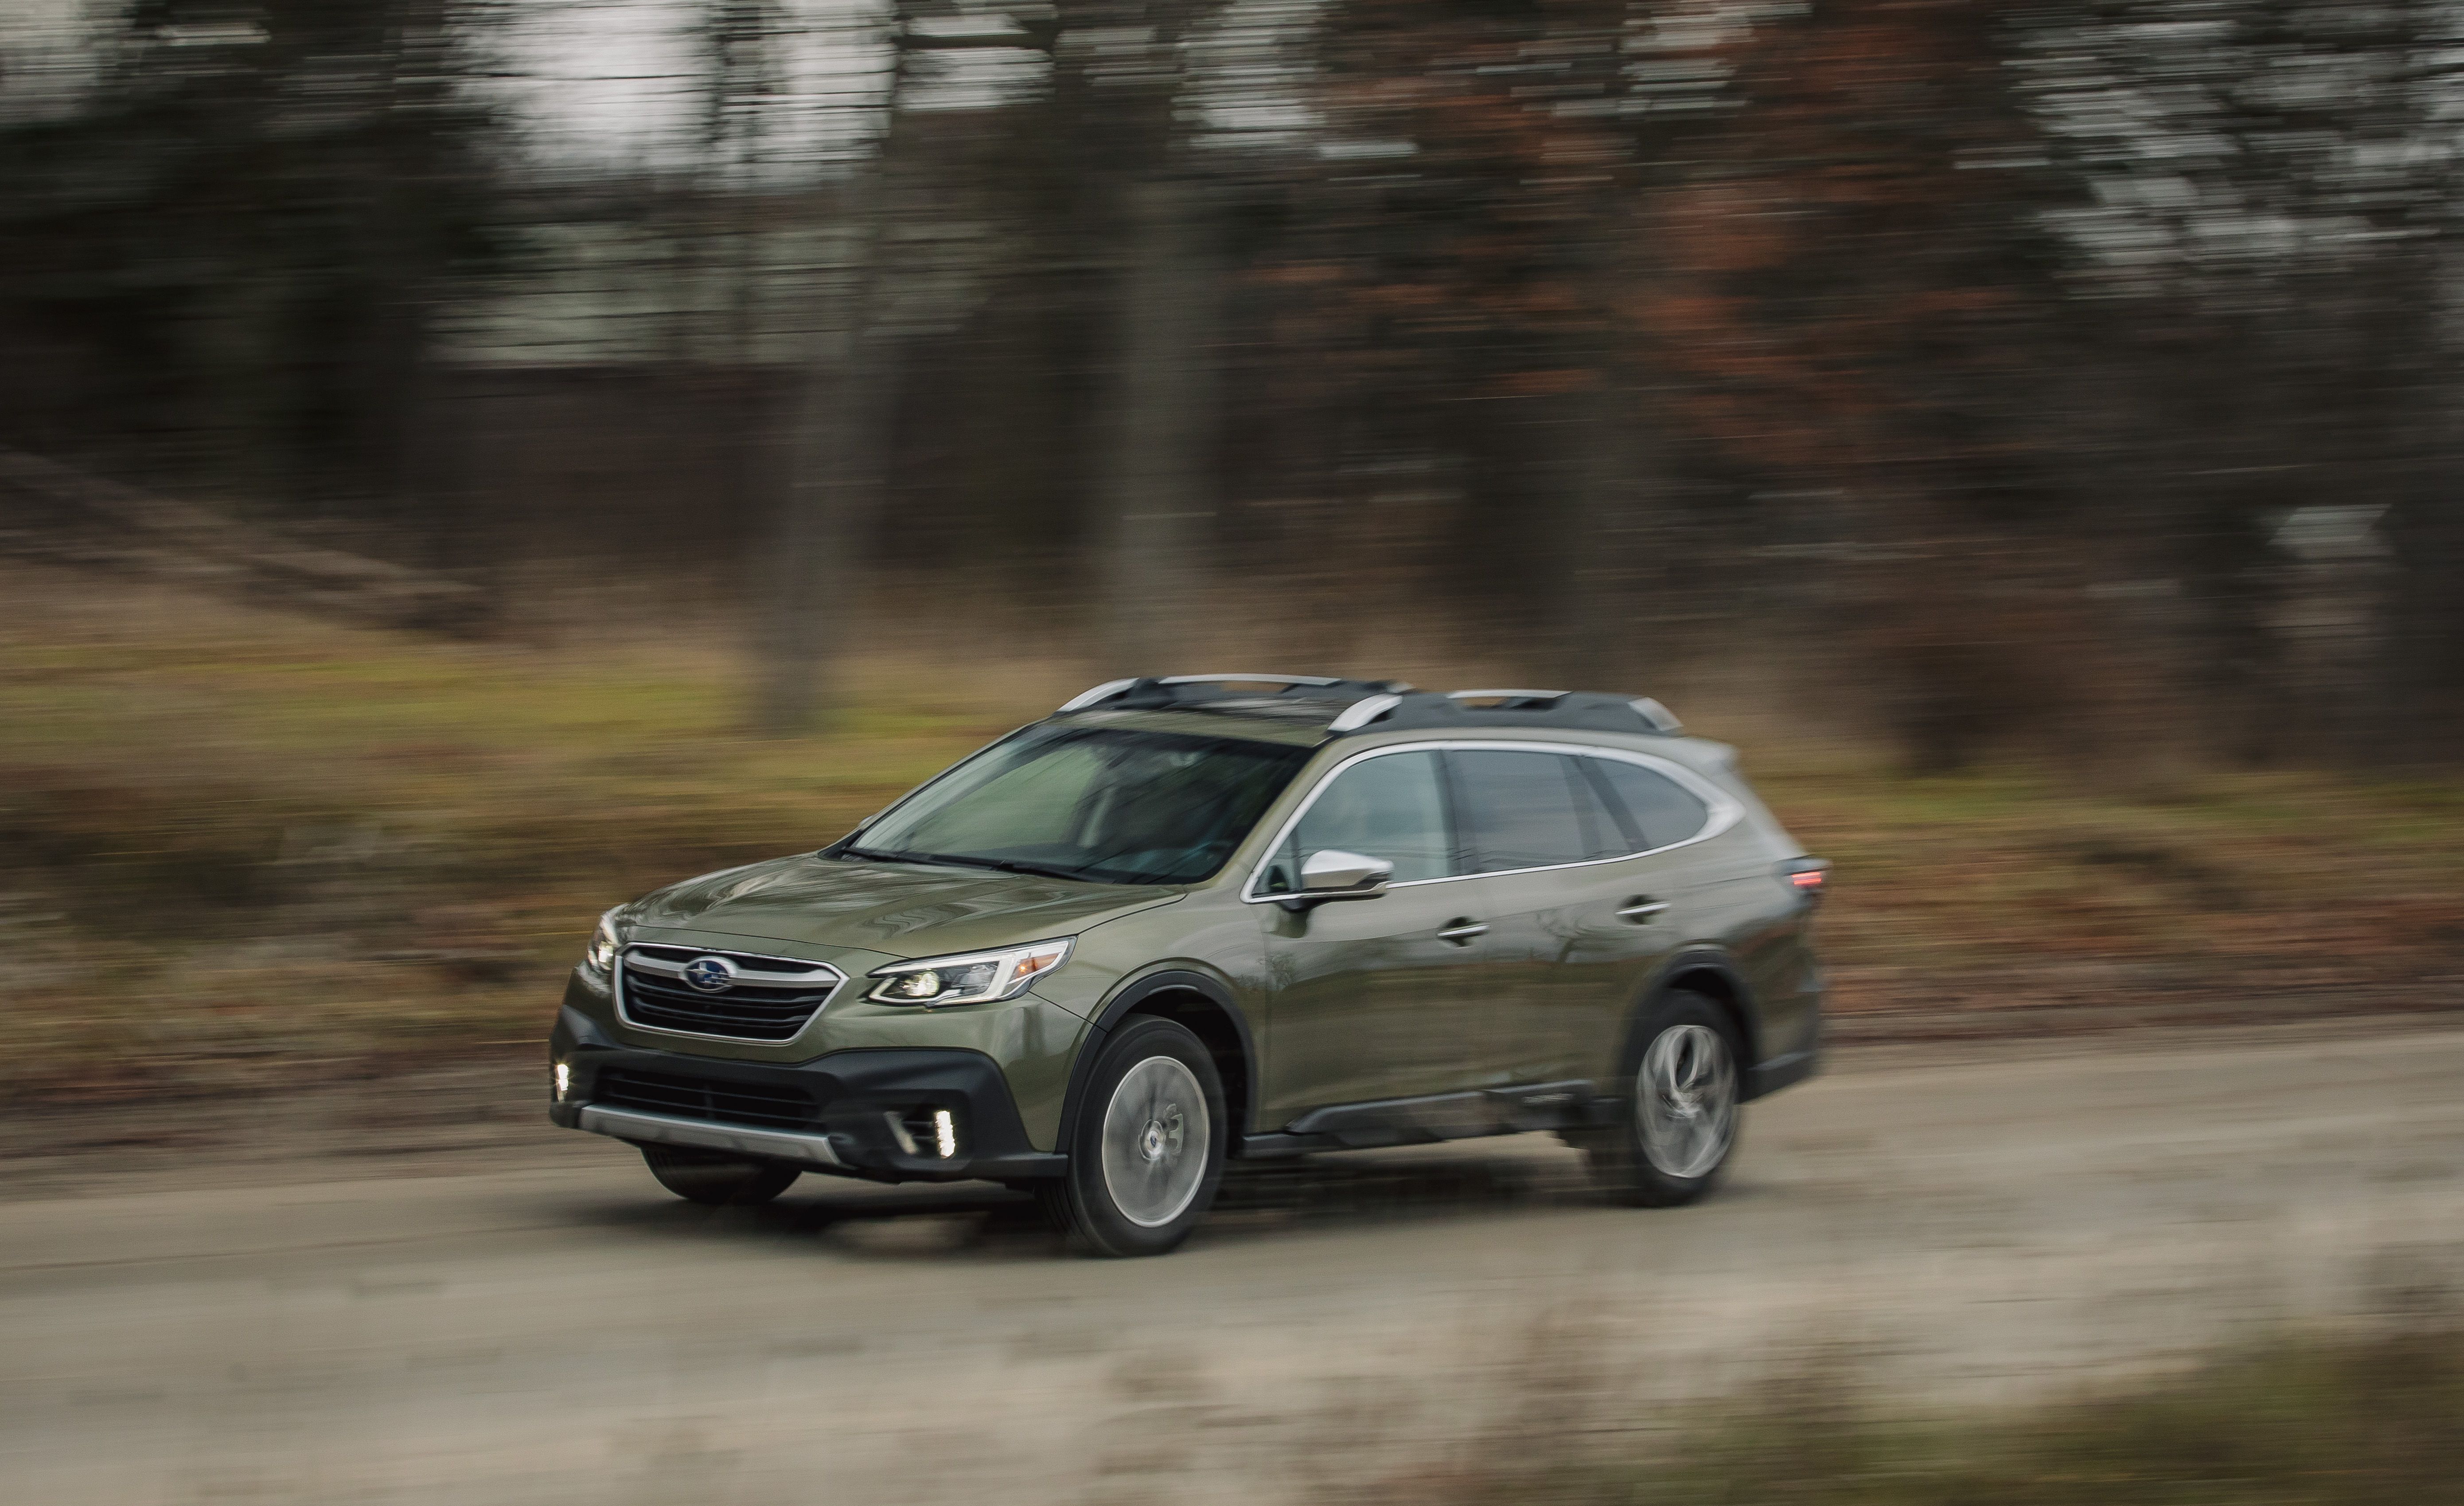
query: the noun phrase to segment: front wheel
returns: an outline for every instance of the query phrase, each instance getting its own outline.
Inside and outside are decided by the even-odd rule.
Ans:
[[[1694,1202],[1714,1187],[1734,1147],[1742,1116],[1740,1056],[1734,1028],[1723,1010],[1705,996],[1677,990],[1664,998],[1646,1023],[1629,1084],[1629,1107],[1623,1122],[1591,1146],[1589,1156],[1595,1179],[1614,1196],[1640,1206],[1665,1207]]]
[[[1090,1253],[1114,1256],[1161,1254],[1178,1246],[1203,1218],[1215,1198],[1226,1158],[1229,1119],[1218,1073],[1208,1049],[1188,1030],[1169,1020],[1136,1017],[1106,1042],[1085,1085],[1063,1177],[1039,1188],[1045,1207],[1072,1243]]]
[[[671,1193],[701,1205],[750,1207],[768,1203],[787,1189],[801,1175],[798,1169],[770,1163],[745,1161],[707,1152],[658,1145],[642,1145],[643,1156],[654,1178]]]

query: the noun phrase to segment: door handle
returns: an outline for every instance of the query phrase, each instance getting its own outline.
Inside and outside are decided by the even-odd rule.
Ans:
[[[1617,918],[1636,923],[1646,923],[1652,919],[1667,911],[1670,907],[1670,902],[1654,900],[1646,897],[1636,897],[1615,912]]]
[[[1473,941],[1488,932],[1489,926],[1464,918],[1451,921],[1436,933],[1439,940],[1459,945],[1467,945]]]

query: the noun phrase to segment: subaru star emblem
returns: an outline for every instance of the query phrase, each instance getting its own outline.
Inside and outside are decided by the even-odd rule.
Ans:
[[[733,985],[737,976],[737,969],[725,959],[715,956],[702,956],[687,963],[682,970],[682,979],[694,989],[709,993],[723,991]]]

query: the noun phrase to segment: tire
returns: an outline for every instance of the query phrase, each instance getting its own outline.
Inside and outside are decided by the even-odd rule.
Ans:
[[[1169,1020],[1133,1016],[1104,1044],[1085,1085],[1070,1137],[1067,1169],[1061,1178],[1039,1186],[1039,1197],[1055,1225],[1085,1253],[1115,1257],[1155,1255],[1177,1248],[1206,1215],[1220,1186],[1227,1156],[1229,1119],[1218,1073],[1208,1049],[1188,1030]]]
[[[645,1145],[640,1148],[652,1175],[666,1190],[699,1205],[717,1207],[752,1207],[767,1204],[783,1192],[802,1175],[797,1168],[771,1163],[739,1160],[712,1153],[667,1146]]]
[[[1664,996],[1653,1009],[1629,1052],[1625,1081],[1626,1111],[1621,1121],[1587,1147],[1591,1170],[1599,1186],[1619,1201],[1644,1207],[1674,1207],[1697,1201],[1716,1186],[1734,1150],[1742,1120],[1743,1053],[1734,1025],[1716,1003],[1703,995],[1678,989]]]

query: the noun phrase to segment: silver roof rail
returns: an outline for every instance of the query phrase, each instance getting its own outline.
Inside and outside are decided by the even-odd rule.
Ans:
[[[1382,694],[1364,698],[1345,708],[1329,722],[1328,731],[1334,733],[1346,733],[1362,728],[1401,703],[1401,697],[1394,694]]]
[[[1272,683],[1289,685],[1331,686],[1342,683],[1337,677],[1294,675],[1276,674],[1207,674],[1167,676],[1160,678],[1158,683],[1170,685],[1210,683]]]
[[[1633,698],[1628,703],[1651,730],[1663,735],[1678,735],[1683,731],[1682,721],[1661,702],[1653,698]],[[1449,692],[1448,698],[1456,700],[1562,700],[1572,693],[1562,691],[1507,689]]]
[[[1519,699],[1561,699],[1571,693],[1558,690],[1508,689],[1489,689],[1485,690],[1463,690],[1446,693],[1448,698],[1457,700]]]
[[[1241,673],[1177,675],[1154,678],[1121,678],[1094,686],[1063,704],[1055,715],[1085,711],[1114,701],[1154,709],[1164,705],[1186,710],[1256,704],[1262,699],[1290,702],[1356,701],[1409,691],[1412,687],[1397,680],[1365,681],[1328,676],[1297,675],[1270,673]],[[1249,696],[1216,688],[1249,684],[1281,688]]]
[[[1135,685],[1138,681],[1133,677],[1113,680],[1097,685],[1073,698],[1059,708],[1059,713],[1068,713],[1083,710],[1119,694]]]
[[[1629,702],[1645,722],[1656,731],[1667,735],[1675,735],[1683,732],[1683,723],[1673,713],[1656,698],[1646,697],[1634,698]]]
[[[1645,730],[1672,737],[1683,733],[1683,723],[1658,699],[1536,689],[1488,689],[1422,694],[1398,681],[1371,681],[1266,673],[1241,673],[1120,678],[1093,686],[1064,704],[1055,715],[1076,713],[1115,701],[1129,708],[1237,711],[1347,700],[1326,724],[1328,732],[1337,736],[1360,731],[1392,716],[1397,728],[1452,727],[1478,723],[1586,726],[1617,731],[1635,730],[1625,720],[1630,712]],[[1227,694],[1210,687],[1246,683],[1282,686],[1272,695]],[[1469,702],[1498,702],[1496,706],[1470,707]]]
[[[1521,726],[1675,736],[1683,734],[1680,720],[1656,699],[1603,693],[1528,689],[1486,689],[1363,698],[1342,711],[1328,725],[1332,736],[1367,731],[1439,731],[1467,728]]]

